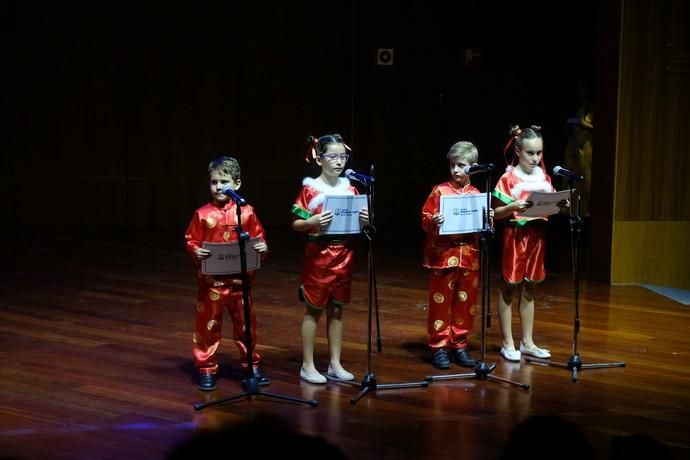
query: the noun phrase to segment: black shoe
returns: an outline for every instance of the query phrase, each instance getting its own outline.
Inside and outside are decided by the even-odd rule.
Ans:
[[[260,370],[259,368],[254,368],[253,371],[254,376],[257,381],[258,385],[265,386],[265,385],[269,385],[271,383],[270,379],[263,374]]]
[[[303,288],[301,285],[298,289],[298,291],[297,296],[299,301],[304,302],[306,301],[306,299],[303,292]]]
[[[458,364],[464,367],[475,367],[475,361],[467,350],[468,349],[459,349],[454,351],[453,356],[454,361]]]
[[[448,354],[445,349],[441,348],[434,352],[432,356],[432,364],[434,368],[441,369],[450,369],[450,360]]]
[[[201,374],[199,382],[199,389],[203,391],[212,391],[216,389],[214,378],[213,374]]]

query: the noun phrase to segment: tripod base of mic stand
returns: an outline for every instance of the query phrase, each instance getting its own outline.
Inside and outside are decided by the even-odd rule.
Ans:
[[[367,373],[360,384],[353,381],[348,381],[327,375],[328,380],[339,383],[343,383],[354,386],[359,386],[360,390],[356,395],[351,398],[351,404],[355,404],[360,399],[369,392],[381,389],[393,389],[419,387],[426,387],[430,384],[428,381],[382,384],[377,384],[376,377],[373,373]]]
[[[571,370],[572,374],[572,382],[578,382],[578,372],[582,369],[610,368],[613,367],[625,367],[625,362],[596,363],[584,364],[583,363],[579,355],[577,353],[570,356],[569,361],[566,363],[557,362],[533,357],[525,357],[526,362],[558,367]]]
[[[318,401],[314,400],[309,400],[271,392],[260,392],[260,385],[255,377],[249,377],[241,381],[243,392],[224,398],[204,403],[199,403],[194,405],[194,409],[198,411],[205,408],[226,403],[245,397],[251,398],[253,396],[264,396],[276,399],[301,403],[314,407],[318,405]]]
[[[474,372],[458,374],[453,374],[429,376],[424,379],[430,382],[437,380],[467,379],[474,378],[481,380],[489,380],[506,383],[520,387],[526,390],[530,389],[530,385],[514,381],[501,377],[491,375],[491,372],[495,369],[496,365],[492,363],[490,365],[483,361],[477,361],[475,365]]]

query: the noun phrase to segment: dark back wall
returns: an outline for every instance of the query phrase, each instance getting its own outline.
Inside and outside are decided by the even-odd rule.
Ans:
[[[504,164],[500,153],[510,123],[541,124],[545,130],[547,167],[553,167],[563,156],[566,117],[574,115],[573,89],[577,80],[594,81],[596,11],[593,1],[582,2],[564,15],[558,2],[521,3],[519,9],[500,9],[494,2],[388,1],[375,2],[204,2],[175,7],[173,3],[24,1],[2,4],[2,198],[0,208],[4,227],[17,231],[27,228],[184,228],[193,210],[208,200],[205,168],[210,159],[223,153],[238,157],[243,169],[243,191],[266,225],[287,225],[289,208],[305,175],[315,173],[303,162],[306,135],[340,132],[355,151],[350,167],[365,172],[374,163],[377,177],[377,227],[392,237],[419,237],[419,210],[432,185],[447,178],[445,154],[451,144],[460,139],[475,141],[480,150],[480,160]],[[377,66],[376,48],[394,48],[394,65]]]

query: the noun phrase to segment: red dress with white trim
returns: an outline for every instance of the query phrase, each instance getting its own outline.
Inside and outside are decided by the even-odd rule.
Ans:
[[[338,235],[335,240],[332,236],[321,234],[317,225],[309,231],[304,255],[301,290],[309,307],[318,310],[325,308],[329,301],[339,305],[349,304],[350,300],[354,255],[351,246],[351,238],[346,235]],[[308,219],[314,215],[322,212],[323,202],[326,195],[355,195],[360,194],[347,178],[340,178],[336,186],[330,186],[319,179],[307,177],[303,181],[303,186],[292,207],[293,218]]]
[[[546,225],[548,221],[546,217],[521,217],[515,211],[503,233],[502,273],[504,279],[511,284],[518,284],[524,281],[533,283],[543,281],[546,276],[544,261],[546,246]],[[492,194],[497,199],[504,204],[509,204],[517,200],[527,200],[531,191],[555,192],[549,176],[544,173],[541,167],[537,166],[532,174],[525,174],[518,168],[509,165],[505,173],[501,176]]]

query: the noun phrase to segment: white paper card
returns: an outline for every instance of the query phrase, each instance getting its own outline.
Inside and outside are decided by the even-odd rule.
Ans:
[[[213,242],[202,242],[202,247],[211,251],[211,256],[202,261],[202,274],[211,275],[224,275],[241,273],[240,247],[238,242],[219,243]],[[255,270],[260,268],[261,258],[259,253],[251,247],[262,239],[258,238],[251,238],[245,242],[245,248],[247,267],[247,271]]]
[[[527,200],[532,202],[532,206],[522,213],[517,214],[522,217],[542,217],[554,214],[560,212],[560,208],[558,208],[557,203],[563,200],[569,199],[570,195],[570,190],[562,190],[564,191],[551,192],[535,191],[531,192]]]
[[[367,207],[367,195],[326,195],[324,199],[323,212],[331,211],[333,214],[333,220],[325,229],[321,229],[323,234],[358,234],[361,230],[361,226],[359,216],[360,210]]]
[[[439,230],[439,235],[446,235],[470,233],[481,231],[483,228],[483,218],[487,205],[487,193],[482,193],[478,194],[454,195],[440,195],[440,208],[439,212],[444,215],[444,221]]]

